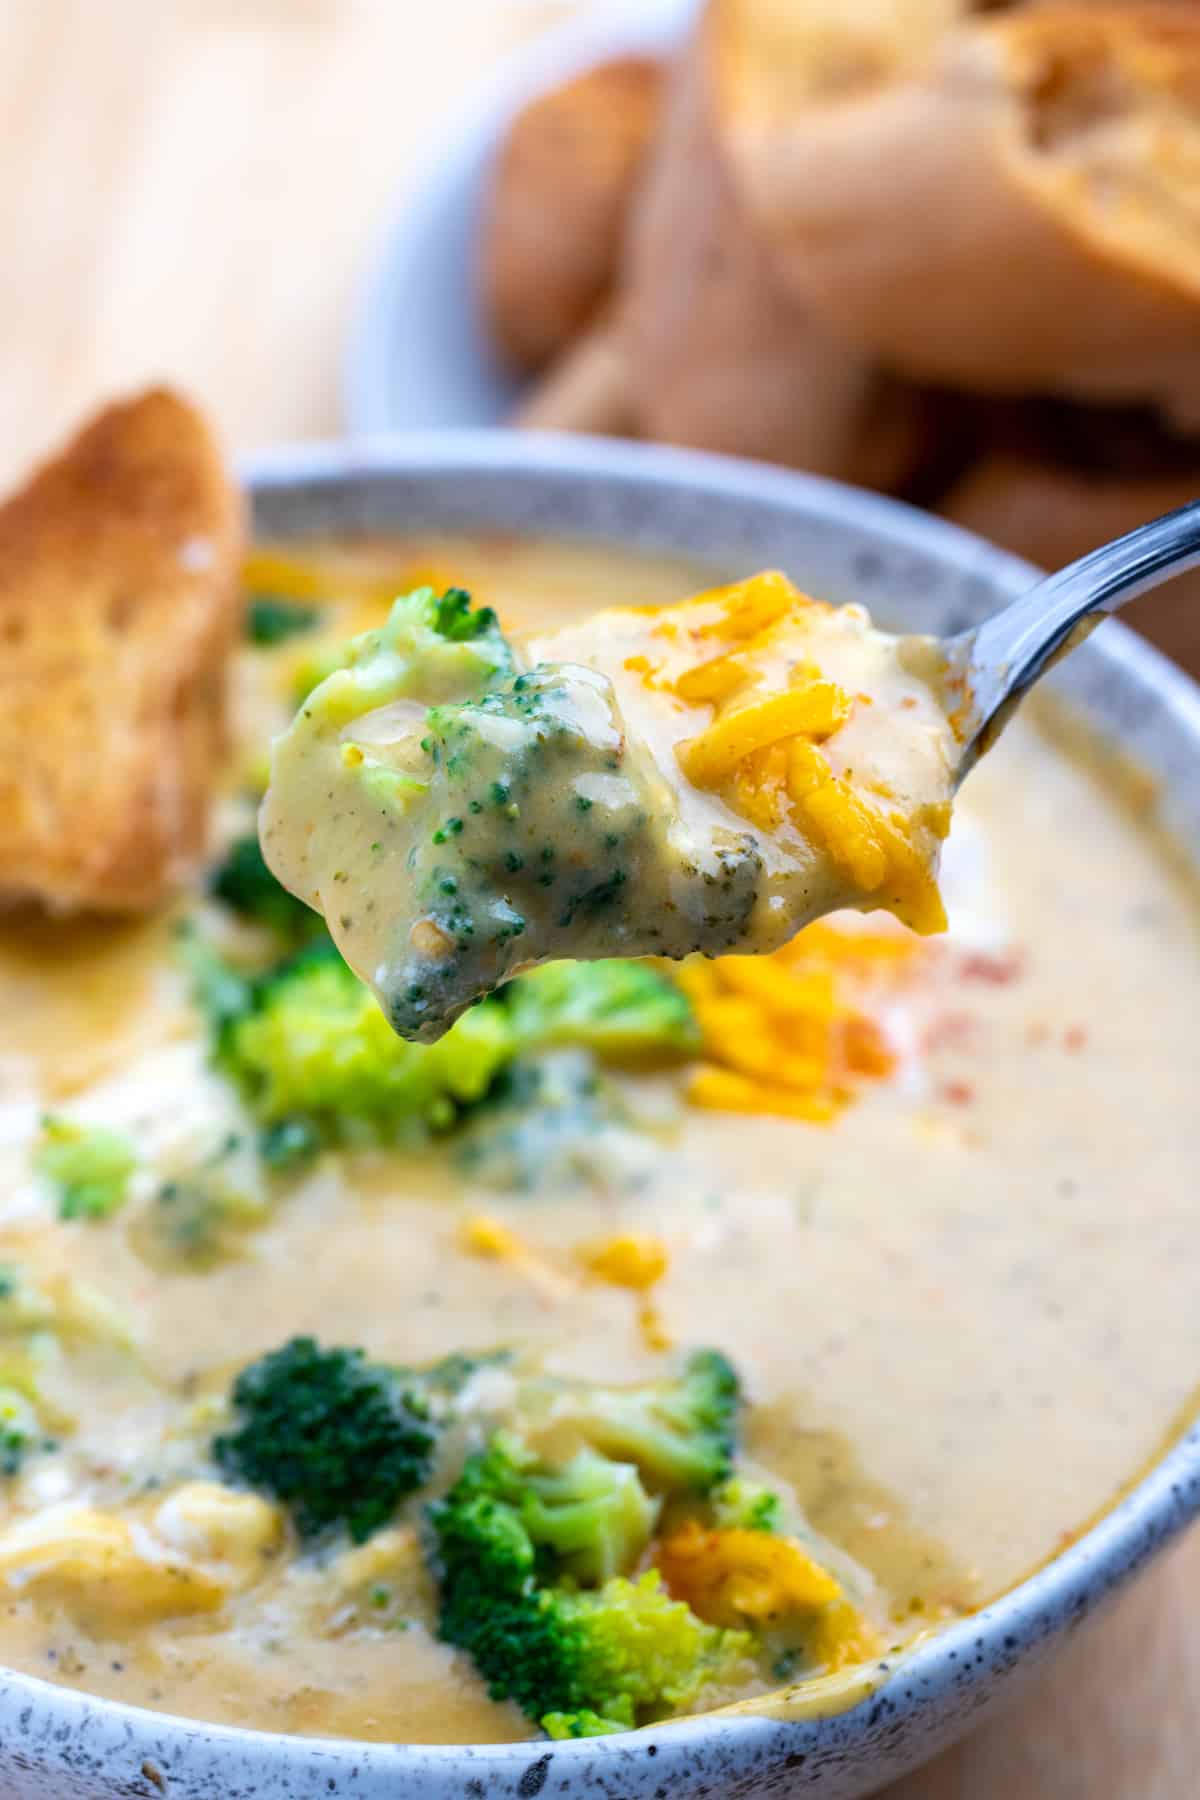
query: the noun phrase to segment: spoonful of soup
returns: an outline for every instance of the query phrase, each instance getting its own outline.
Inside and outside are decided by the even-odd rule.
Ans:
[[[554,633],[506,637],[493,613],[459,590],[422,589],[397,600],[386,623],[347,645],[342,665],[315,688],[275,747],[259,831],[266,860],[286,887],[322,913],[343,956],[374,991],[396,1032],[415,1041],[436,1040],[471,1003],[534,963],[559,958],[771,952],[813,920],[836,909],[887,910],[920,934],[946,927],[936,876],[955,791],[1022,695],[1101,615],[1200,560],[1200,502],[1142,528],[1052,576],[974,631],[949,640],[884,633],[859,605],[833,606],[800,593],[782,574],[767,572],[665,608],[612,607]]]

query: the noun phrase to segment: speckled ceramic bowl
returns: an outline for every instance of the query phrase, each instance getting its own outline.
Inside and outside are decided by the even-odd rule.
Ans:
[[[843,1709],[818,1718],[789,1718],[768,1700],[751,1715],[714,1715],[616,1737],[551,1746],[406,1747],[291,1738],[195,1724],[95,1699],[16,1674],[0,1679],[0,1796],[40,1800],[316,1800],[319,1795],[368,1800],[551,1800],[749,1800],[750,1796],[821,1795],[823,1800],[853,1800],[919,1763],[974,1723],[1200,1510],[1200,1429],[1194,1429],[1090,1532],[1019,1588],[843,1694]],[[581,536],[659,552],[686,552],[729,570],[779,563],[809,588],[833,599],[862,599],[882,621],[921,631],[954,631],[1008,599],[1032,578],[1028,567],[955,529],[889,501],[816,480],[716,458],[619,444],[483,433],[399,438],[362,447],[285,450],[255,458],[246,469],[262,531],[286,538],[428,526]],[[1200,855],[1200,690],[1122,627],[1108,623],[1056,677],[1078,707],[1164,779],[1169,826]]]

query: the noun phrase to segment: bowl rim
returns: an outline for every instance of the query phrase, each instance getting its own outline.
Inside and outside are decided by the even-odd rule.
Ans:
[[[935,1714],[956,1691],[977,1689],[1077,1623],[1200,1514],[1200,1417],[1182,1430],[1072,1542],[979,1611],[934,1632],[926,1640],[875,1665],[879,1681],[850,1706],[811,1718],[789,1718],[777,1711],[703,1713],[609,1737],[552,1743],[410,1744],[305,1736],[199,1720],[102,1697],[0,1666],[0,1723],[21,1704],[52,1710],[61,1733],[106,1719],[137,1743],[198,1740],[215,1750],[252,1757],[258,1767],[319,1761],[324,1768],[349,1764],[440,1780],[463,1763],[485,1779],[526,1778],[550,1750],[570,1768],[589,1761],[610,1773],[653,1750],[657,1781],[668,1786],[693,1764],[697,1748],[721,1743],[737,1753],[785,1736],[788,1746],[811,1743],[834,1727],[843,1741],[865,1710]],[[305,443],[263,450],[237,458],[237,474],[251,500],[307,483],[334,486],[373,476],[505,475],[592,479],[740,498],[794,510],[798,502],[909,548],[921,548],[1014,594],[1039,576],[1035,567],[960,528],[893,499],[822,478],[710,453],[615,440],[486,429],[434,429],[353,440]],[[1120,621],[1110,621],[1086,651],[1142,679],[1200,746],[1200,686]]]

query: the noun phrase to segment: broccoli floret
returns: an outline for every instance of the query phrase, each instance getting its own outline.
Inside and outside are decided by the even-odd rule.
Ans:
[[[325,936],[255,976],[236,970],[193,928],[180,938],[197,1003],[208,1021],[217,1067],[236,1083],[264,1130],[259,1149],[270,1166],[282,1169],[325,1143],[393,1137],[408,1122],[444,1131],[493,1089],[497,1077],[525,1053],[500,1126],[501,1185],[525,1178],[503,1172],[523,1160],[532,1171],[549,1162],[546,1138],[568,1139],[567,1149],[616,1115],[597,1089],[593,1063],[588,1059],[569,1096],[545,1085],[546,1056],[538,1063],[533,1046],[577,1046],[580,1060],[598,1055],[620,1061],[687,1053],[694,1029],[684,996],[650,967],[636,963],[554,964],[513,981],[502,996],[475,1005],[435,1044],[412,1044],[396,1037],[372,996]],[[507,1146],[525,1113],[543,1122],[525,1156],[522,1139]]]
[[[102,1368],[109,1350],[122,1355],[133,1348],[130,1336],[108,1300],[84,1284],[61,1274],[39,1281],[20,1265],[4,1264],[0,1274],[0,1478],[18,1475],[31,1455],[59,1449],[60,1435],[71,1431],[77,1421],[55,1400],[55,1382],[44,1385],[44,1375],[59,1366],[64,1355],[85,1359],[89,1370]]]
[[[400,1501],[429,1479],[436,1434],[423,1399],[405,1388],[395,1371],[369,1362],[359,1349],[321,1348],[312,1338],[298,1337],[242,1370],[231,1390],[237,1428],[216,1438],[212,1451],[223,1472],[286,1503],[302,1536],[312,1538],[343,1524],[354,1542],[362,1542],[390,1519]]]
[[[381,705],[409,695],[426,703],[467,698],[481,692],[493,678],[512,669],[512,654],[491,608],[471,609],[469,595],[455,588],[440,596],[428,586],[396,599],[385,625],[352,638],[336,655],[336,665],[305,698],[305,713],[339,728]]]
[[[189,979],[193,1001],[205,1020],[218,1062],[228,1034],[235,1023],[249,1014],[255,1002],[255,984],[252,977],[232,967],[211,942],[188,921],[179,928],[176,939],[182,963]]]
[[[64,1220],[103,1220],[120,1208],[128,1197],[129,1181],[137,1166],[137,1155],[125,1136],[103,1127],[79,1125],[56,1116],[46,1116],[42,1123],[42,1137],[34,1158],[36,1170],[51,1183],[57,1193],[59,1217]]]
[[[576,1697],[568,1712],[585,1711],[631,1724],[687,1709],[706,1685],[736,1680],[754,1654],[754,1639],[746,1632],[720,1629],[702,1622],[683,1601],[671,1600],[656,1569],[634,1579],[614,1578],[595,1591],[554,1590],[554,1612],[560,1628],[578,1645]]]
[[[263,1128],[259,1133],[258,1142],[259,1153],[267,1167],[275,1171],[289,1170],[307,1161],[321,1149],[321,1135],[312,1121],[302,1118],[285,1118]]]
[[[501,1367],[509,1362],[511,1353],[503,1349],[483,1353],[453,1352],[422,1368],[397,1368],[397,1375],[423,1397],[435,1418],[450,1413],[453,1404],[481,1371]]]
[[[650,1537],[660,1508],[643,1487],[636,1468],[583,1448],[559,1467],[545,1465],[516,1438],[500,1432],[493,1438],[484,1472],[487,1490],[514,1508],[535,1549],[552,1551],[557,1570],[587,1585],[595,1585],[633,1566]]]
[[[587,1384],[566,1392],[557,1403],[590,1442],[606,1454],[634,1462],[651,1485],[669,1492],[706,1493],[731,1474],[741,1389],[734,1368],[721,1353],[710,1349],[693,1352],[679,1377],[630,1388],[611,1388]]]
[[[313,1120],[329,1140],[352,1136],[356,1126],[376,1135],[393,1131],[406,1120],[418,1120],[435,1131],[452,1125],[461,1107],[479,1100],[512,1054],[512,1040],[505,1010],[492,1002],[475,1007],[435,1047],[412,1046],[395,1037],[370,992],[346,966],[331,944],[319,944],[252,983],[245,1011],[221,1022],[217,1062],[239,1082],[256,1116],[266,1125],[300,1119]]]
[[[784,1528],[784,1508],[780,1495],[763,1484],[745,1477],[735,1476],[722,1484],[711,1496],[713,1522],[720,1529],[738,1529],[778,1533]]]
[[[536,1545],[550,1546],[563,1570],[586,1585],[603,1582],[632,1565],[648,1541],[659,1509],[644,1489],[635,1466],[615,1462],[585,1447],[560,1469],[531,1473],[522,1507],[522,1520]]]
[[[11,1386],[0,1386],[0,1477],[12,1477],[19,1473],[29,1454],[36,1448],[48,1449],[55,1447],[42,1433],[36,1409],[26,1394]]]
[[[509,1192],[546,1192],[558,1197],[581,1185],[611,1191],[641,1186],[656,1155],[646,1142],[645,1127],[654,1123],[632,1111],[627,1093],[597,1070],[592,1052],[565,1048],[519,1058],[498,1082],[487,1103],[472,1116],[458,1142],[456,1157],[473,1181]]]
[[[245,617],[245,634],[248,641],[257,647],[270,648],[313,629],[321,619],[321,608],[269,594],[255,594],[247,602]]]
[[[614,1574],[595,1589],[577,1588],[551,1538],[539,1535],[546,1496],[536,1488],[550,1477],[519,1441],[501,1434],[468,1462],[457,1484],[429,1512],[437,1540],[441,1599],[440,1636],[469,1653],[494,1698],[511,1699],[554,1736],[582,1735],[620,1729],[685,1708],[708,1681],[733,1679],[752,1652],[748,1635],[708,1626],[666,1593],[655,1570],[633,1581]],[[603,1538],[611,1525],[604,1506],[588,1520],[587,1530]],[[599,1483],[598,1472],[589,1460],[583,1485]],[[570,1486],[571,1463],[556,1478]]]
[[[165,1180],[134,1222],[130,1238],[136,1251],[155,1268],[203,1272],[242,1253],[246,1234],[269,1217],[271,1201],[254,1148],[239,1133],[231,1133],[192,1166]]]
[[[695,1055],[700,1046],[699,1032],[687,997],[672,981],[648,963],[624,958],[590,962],[559,962],[547,964],[524,975],[504,990],[515,1034],[522,1049],[578,1045],[614,1062],[635,1062]]]
[[[325,934],[325,924],[322,917],[281,885],[266,864],[257,837],[248,833],[231,844],[223,860],[210,875],[209,892],[242,918],[267,928],[289,944],[298,944]]]

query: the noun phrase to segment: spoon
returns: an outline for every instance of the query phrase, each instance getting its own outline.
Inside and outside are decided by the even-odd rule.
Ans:
[[[1015,706],[1042,675],[1108,614],[1171,578],[1200,565],[1200,501],[1191,502],[1096,549],[1033,586],[1026,594],[975,628],[947,641],[951,665],[963,677],[969,701],[955,785],[960,783],[999,734]]]
[[[1110,610],[1200,561],[1200,501],[1098,550],[1044,581],[974,630],[946,640],[902,640],[874,629],[864,611],[816,606],[772,571],[669,609],[613,608],[527,644],[529,667],[514,664],[492,613],[471,615],[466,595],[452,596],[460,638],[439,640],[426,614],[435,596],[419,593],[397,601],[395,644],[377,632],[354,662],[309,695],[289,732],[277,740],[261,824],[264,855],[283,885],[323,911],[342,956],[374,990],[394,1030],[411,1041],[432,1043],[478,999],[537,962],[773,951],[809,921],[841,908],[885,909],[920,933],[946,928],[936,875],[953,793],[1037,678]]]

